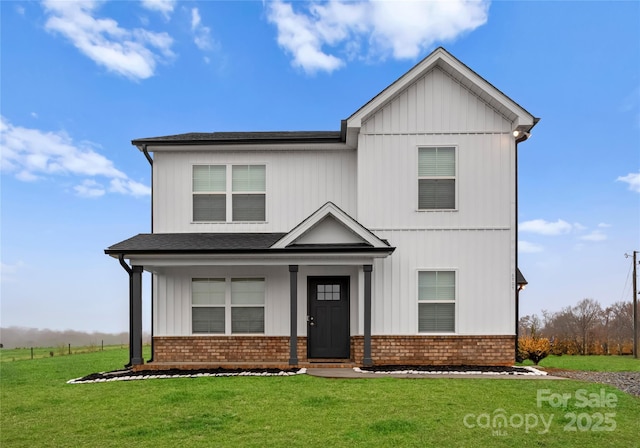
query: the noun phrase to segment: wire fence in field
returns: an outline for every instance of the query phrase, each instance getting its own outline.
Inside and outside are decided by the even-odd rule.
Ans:
[[[9,349],[0,349],[0,362],[14,361],[64,356],[110,350],[114,350],[128,348],[128,344],[112,345],[105,345],[103,340],[98,343],[91,343],[80,346],[69,344],[60,344],[50,347],[28,347]]]

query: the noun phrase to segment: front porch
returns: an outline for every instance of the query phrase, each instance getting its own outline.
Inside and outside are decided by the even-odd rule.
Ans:
[[[365,366],[371,365],[371,325],[372,277],[374,260],[389,256],[395,249],[355,221],[332,203],[327,203],[290,232],[278,234],[141,234],[109,248],[106,253],[118,258],[130,276],[130,366],[143,365],[141,345],[142,323],[142,270],[154,273],[152,340],[152,363],[205,363],[209,365],[227,363],[285,363],[289,366],[300,366],[314,358],[343,360]],[[239,296],[234,304],[233,285],[243,281],[258,281],[263,299],[253,302]],[[255,303],[253,310],[264,325],[240,328],[234,314],[245,303]],[[193,299],[194,282],[208,282],[226,286],[202,303],[203,298]],[[162,328],[157,328],[158,306],[162,306]],[[195,320],[196,305],[198,314],[209,320]],[[355,344],[354,335],[360,335],[362,343]],[[201,306],[211,307],[203,313]]]

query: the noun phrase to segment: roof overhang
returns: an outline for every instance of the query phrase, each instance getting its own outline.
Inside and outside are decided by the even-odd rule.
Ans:
[[[180,134],[147,138],[134,139],[131,143],[141,151],[146,150],[150,152],[167,151],[268,151],[277,150],[281,151],[326,150],[336,150],[355,149],[346,145],[346,120],[342,120],[340,131],[280,131],[258,132],[227,132],[193,133]]]

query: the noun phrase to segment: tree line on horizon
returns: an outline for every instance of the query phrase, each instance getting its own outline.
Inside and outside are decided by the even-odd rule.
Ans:
[[[556,355],[568,354],[573,355],[630,355],[633,351],[633,302],[620,301],[603,308],[598,301],[590,298],[585,298],[573,306],[564,307],[560,311],[552,312],[543,309],[541,318],[537,314],[523,316],[519,320],[519,338],[547,338],[551,344],[550,353]]]
[[[62,345],[67,346],[69,344],[74,347],[84,346],[119,345],[129,345],[129,336],[128,332],[113,333],[95,332],[86,332],[71,330],[66,330],[62,331],[56,330],[19,327],[8,327],[6,328],[0,328],[0,347],[6,349],[40,347],[54,347]],[[150,341],[150,335],[144,332],[143,337],[144,342]]]

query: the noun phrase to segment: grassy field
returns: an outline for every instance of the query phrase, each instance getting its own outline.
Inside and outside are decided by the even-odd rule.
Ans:
[[[125,346],[106,346],[102,347],[97,345],[77,347],[63,344],[55,347],[40,347],[28,348],[6,349],[0,350],[0,362],[9,362],[23,360],[38,359],[87,353],[102,351],[122,350]]]
[[[572,370],[597,371],[640,371],[640,360],[634,358],[630,356],[607,356],[601,355],[579,356],[566,355],[562,356],[557,356],[551,355],[541,361],[539,365],[542,367],[563,369]],[[525,365],[534,365],[529,360]]]
[[[140,447],[404,447],[497,447],[640,446],[637,430],[640,419],[640,399],[603,385],[564,380],[395,379],[391,378],[336,380],[300,375],[292,377],[249,377],[166,379],[70,385],[65,381],[91,373],[121,368],[128,358],[125,348],[88,353],[0,363],[0,447],[120,447],[126,445]],[[10,356],[10,351],[3,351],[2,357]],[[566,406],[559,403],[567,396]]]
[[[615,356],[593,355],[587,356],[571,355],[557,356],[551,355],[540,362],[540,367],[545,367],[553,369],[578,370],[584,370],[592,372],[636,372],[640,371],[640,360],[636,359],[631,356]],[[521,364],[527,366],[532,366],[533,362],[527,360]]]

